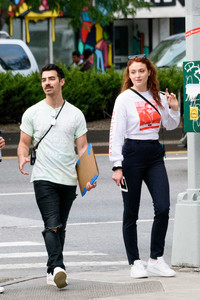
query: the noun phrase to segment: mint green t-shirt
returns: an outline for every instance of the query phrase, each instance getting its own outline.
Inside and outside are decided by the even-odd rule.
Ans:
[[[45,180],[60,184],[71,185],[77,185],[77,175],[75,167],[77,160],[75,150],[75,140],[87,132],[86,123],[83,113],[73,105],[66,101],[62,109],[55,124],[41,142],[38,147],[36,154],[36,161],[33,167],[31,182],[38,180]],[[57,115],[61,107],[55,109],[50,106],[43,100],[32,106],[26,110],[22,117],[22,121],[20,129],[34,139],[34,145],[39,141],[49,128],[51,124],[52,117]]]

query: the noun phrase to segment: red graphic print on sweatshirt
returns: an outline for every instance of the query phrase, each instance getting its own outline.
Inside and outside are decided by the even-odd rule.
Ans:
[[[145,130],[156,128],[159,128],[161,117],[155,109],[148,103],[144,101],[140,101],[135,103],[138,113],[140,120],[140,131]],[[158,108],[156,102],[154,101],[150,102],[157,108]]]

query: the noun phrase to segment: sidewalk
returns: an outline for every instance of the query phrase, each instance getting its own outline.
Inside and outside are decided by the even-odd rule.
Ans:
[[[65,288],[60,290],[53,286],[46,286],[46,277],[26,278],[17,281],[8,282],[4,284],[5,292],[2,296],[2,299],[17,300],[30,300],[35,299],[39,300],[50,299],[85,300],[93,299],[106,300],[129,300],[136,299],[163,300],[167,299],[172,300],[180,299],[185,300],[196,300],[200,299],[200,274],[199,269],[195,271],[195,269],[178,269],[176,277],[169,278],[159,277],[152,277],[145,279],[132,279],[129,275],[130,273],[128,268],[124,270],[101,272],[88,272],[72,273],[68,275],[68,286]]]

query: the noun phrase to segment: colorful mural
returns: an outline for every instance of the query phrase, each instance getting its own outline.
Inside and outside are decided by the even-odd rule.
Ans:
[[[110,68],[112,64],[112,46],[111,42],[108,41],[108,35],[103,27],[99,24],[95,24],[95,22],[90,20],[90,18],[86,8],[85,8],[82,14],[83,20],[82,25],[80,31],[80,38],[78,44],[78,50],[82,55],[84,50],[89,48],[94,54],[94,57],[92,62],[95,66],[97,70],[102,70],[100,71],[104,72],[106,68]]]

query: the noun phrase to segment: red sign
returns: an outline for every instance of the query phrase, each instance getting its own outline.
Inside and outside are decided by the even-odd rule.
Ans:
[[[200,27],[198,28],[196,28],[186,32],[185,34],[185,38],[186,38],[194,34],[199,33],[200,33]]]

